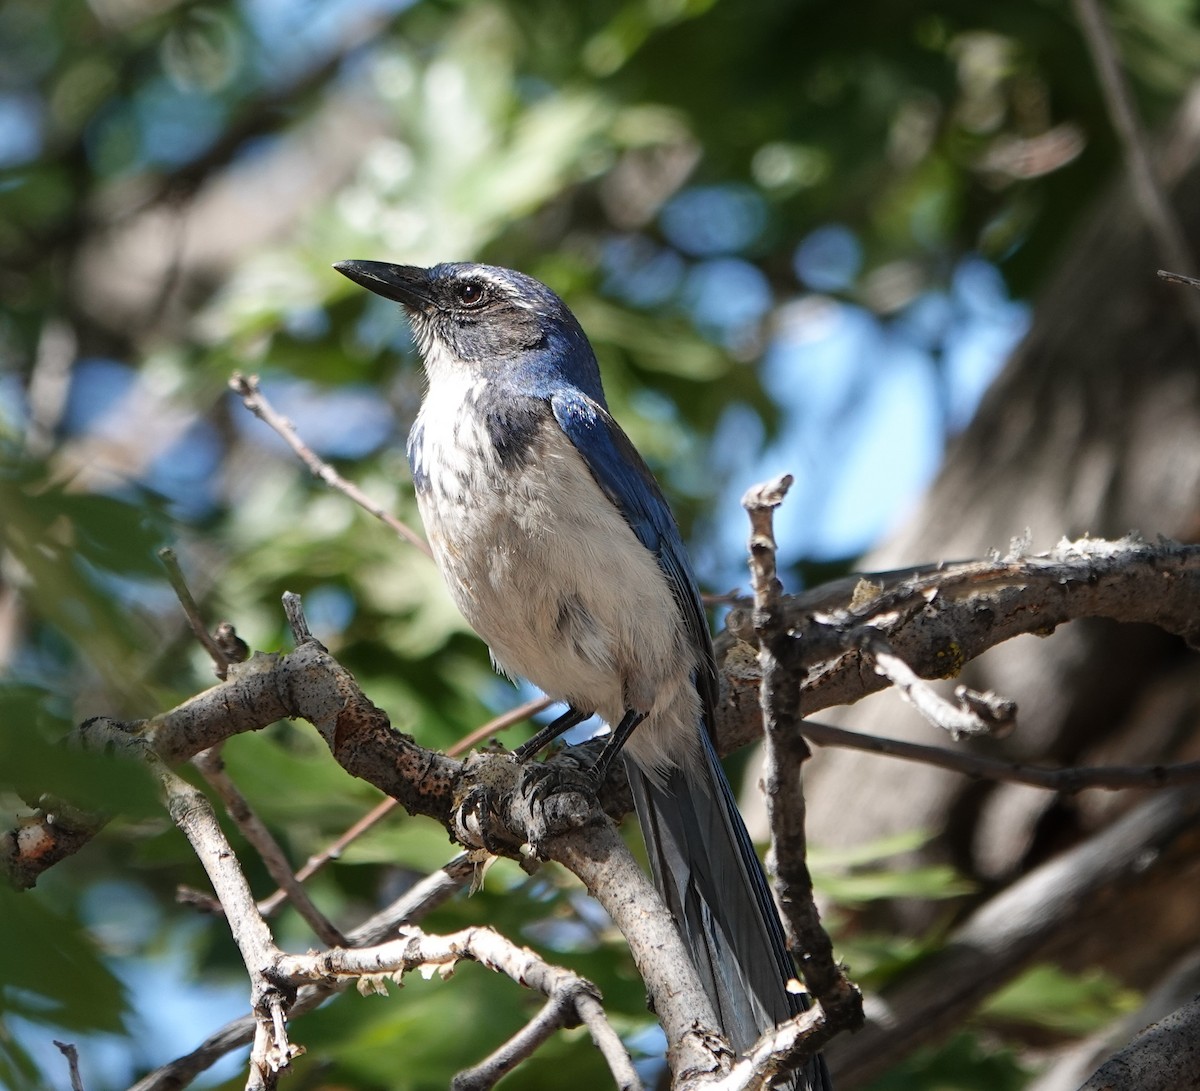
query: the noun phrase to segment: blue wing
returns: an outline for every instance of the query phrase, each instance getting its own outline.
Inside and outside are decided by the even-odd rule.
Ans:
[[[706,707],[706,719],[710,725],[717,694],[716,674],[709,631],[695,577],[677,525],[658,484],[634,446],[609,413],[601,405],[578,390],[567,389],[551,394],[550,403],[555,419],[584,460],[596,482],[625,519],[640,542],[654,554],[678,604],[692,645],[702,651],[702,666],[696,684]]]

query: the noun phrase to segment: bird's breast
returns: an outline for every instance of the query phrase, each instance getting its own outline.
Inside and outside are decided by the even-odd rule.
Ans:
[[[464,386],[459,392],[431,389],[410,437],[410,455],[421,513],[437,562],[459,610],[490,646],[496,664],[509,675],[526,677],[549,694],[615,722],[629,706],[648,710],[671,698],[686,702],[697,654],[686,640],[680,610],[654,555],[644,547],[601,489],[543,401],[514,399],[491,406],[485,388]]]

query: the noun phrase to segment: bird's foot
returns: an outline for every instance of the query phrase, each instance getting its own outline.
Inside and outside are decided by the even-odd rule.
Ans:
[[[521,839],[512,835],[509,828],[506,802],[516,789],[519,779],[517,768],[508,756],[484,751],[472,753],[465,761],[459,789],[455,795],[452,820],[456,839],[467,848],[482,848],[494,855],[511,855]]]
[[[539,856],[539,844],[556,835],[582,826],[597,819],[600,813],[596,803],[598,785],[586,756],[582,761],[571,749],[556,756],[551,762],[521,765],[521,775],[511,803],[513,817],[528,833],[527,842]]]
[[[507,754],[476,752],[466,759],[460,786],[455,798],[453,821],[456,840],[469,848],[481,848],[494,855],[542,855],[539,846],[552,837],[587,824],[600,815],[596,802],[597,782],[590,753],[570,749],[559,754],[547,763],[520,763]]]

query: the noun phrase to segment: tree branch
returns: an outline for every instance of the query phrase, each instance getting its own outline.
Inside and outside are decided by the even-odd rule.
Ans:
[[[87,730],[118,739],[153,763],[176,764],[238,732],[259,729],[281,718],[305,718],[315,725],[340,765],[397,798],[412,813],[435,817],[466,843],[512,854],[525,842],[571,869],[597,894],[630,941],[673,1046],[672,1063],[679,1079],[704,1079],[725,1071],[728,1059],[701,990],[678,989],[680,967],[689,965],[682,950],[661,960],[679,939],[665,910],[660,925],[642,918],[647,904],[660,905],[639,869],[630,860],[610,824],[600,819],[588,800],[565,792],[551,797],[557,810],[518,803],[492,807],[487,793],[510,800],[524,797],[510,790],[524,773],[503,755],[477,755],[465,764],[423,749],[395,730],[324,648],[311,639],[287,655],[258,656],[231,668],[228,680],[154,719],[126,726],[98,719]],[[1200,627],[1200,547],[1127,541],[1066,543],[1047,556],[986,561],[887,576],[867,594],[849,584],[773,604],[781,626],[795,633],[771,693],[781,694],[796,670],[811,669],[802,694],[807,707],[856,699],[887,684],[872,670],[861,670],[863,639],[877,631],[918,674],[950,674],[978,652],[1019,632],[1044,632],[1073,617],[1100,616],[1151,622],[1195,640]],[[757,698],[762,679],[752,656],[741,656],[734,644],[724,656],[726,727],[748,719],[762,724]],[[261,974],[257,997],[259,1071],[266,1086],[288,1047],[280,1032],[286,997]],[[10,876],[30,885],[51,857],[25,851],[55,825],[45,814],[3,838],[4,864]],[[258,936],[247,889],[231,894],[239,917],[240,945],[249,966],[270,938]],[[974,968],[956,989],[932,988],[955,1012],[996,979]],[[197,792],[172,775],[163,777],[182,827],[195,823]],[[946,1008],[924,1009],[913,1000],[913,1011],[925,1011],[930,1028],[947,1018]],[[480,806],[468,811],[461,803],[471,792],[482,793]],[[734,616],[731,632],[746,631]],[[782,726],[777,704],[770,711]]]
[[[282,954],[275,944],[237,860],[205,795],[149,754],[146,761],[156,771],[165,794],[172,819],[188,839],[210,879],[217,896],[225,910],[225,916],[251,982],[252,1009],[256,1020],[255,1041],[250,1060],[251,1078],[247,1088],[274,1088],[279,1072],[286,1069],[299,1050],[288,1042],[283,1015],[295,998],[295,991],[282,981],[274,969]]]
[[[1068,621],[1089,617],[1154,624],[1200,648],[1200,547],[1161,540],[1152,546],[1134,535],[1115,541],[1088,539],[1062,543],[1049,553],[1027,557],[965,562],[841,580],[784,600],[786,625],[802,635],[797,669],[805,669],[804,702],[806,716],[828,707],[852,703],[889,685],[863,659],[861,640],[878,633],[916,674],[925,678],[950,678],[981,653],[1020,634],[1047,635]],[[756,639],[749,602],[741,600],[726,618],[726,632],[716,641],[723,682],[718,722],[723,752],[757,740],[763,731],[757,692],[761,681],[753,650]]]
[[[339,949],[313,955],[282,957],[277,969],[293,982],[332,985],[341,977],[386,978],[399,982],[404,974],[417,970],[426,976],[451,976],[459,959],[470,959],[550,998],[548,1003],[523,1030],[481,1064],[457,1076],[452,1086],[460,1091],[488,1088],[528,1057],[556,1030],[585,1022],[578,1008],[581,998],[600,999],[595,986],[571,972],[546,962],[529,949],[518,946],[488,927],[473,927],[448,936],[434,936],[410,928],[398,939],[366,949]],[[628,1055],[622,1050],[621,1070],[633,1071]],[[604,1048],[609,1049],[612,1040],[605,1038]]]
[[[806,719],[799,728],[806,738],[819,744],[863,751],[944,768],[978,779],[1020,783],[1066,794],[1075,794],[1089,788],[1116,790],[1136,788],[1162,788],[1200,782],[1200,762],[1146,765],[1048,768],[971,753],[912,743],[904,740],[873,736]]]
[[[855,598],[863,582],[852,578],[782,601],[786,626],[802,634],[796,667],[808,670],[802,697],[808,714],[830,705],[851,703],[888,685],[886,680],[864,666],[860,644],[864,636],[877,631],[917,674],[931,678],[952,674],[984,650],[1022,633],[1046,634],[1068,620],[1092,616],[1152,624],[1200,643],[1200,547],[1127,538],[1116,542],[1089,540],[1062,544],[1049,554],[1020,559],[973,562],[881,575],[869,596]],[[179,763],[233,735],[262,728],[283,718],[304,718],[315,725],[342,766],[398,800],[409,813],[431,816],[449,827],[461,763],[418,746],[411,737],[392,730],[386,715],[364,696],[349,673],[315,640],[285,655],[258,655],[231,668],[229,679],[153,719],[128,725],[168,764]],[[723,754],[761,738],[760,671],[750,642],[757,639],[745,608],[732,610],[719,645],[722,689],[716,734]],[[18,828],[0,834],[0,871],[15,887],[30,887],[44,870],[84,845],[104,822],[60,806],[23,820]],[[1191,776],[1185,768],[1163,778]]]
[[[741,500],[752,524],[749,543],[751,579],[754,595],[754,619],[762,676],[760,694],[764,731],[764,791],[772,835],[771,860],[776,876],[776,891],[807,986],[827,1017],[808,1020],[806,1025],[824,1032],[814,1041],[796,1038],[785,1055],[763,1054],[752,1072],[769,1077],[777,1074],[771,1065],[813,1054],[822,1041],[841,1029],[855,1029],[862,1024],[862,996],[836,965],[831,941],[820,921],[807,864],[804,800],[800,767],[811,755],[800,731],[803,670],[797,666],[802,640],[783,622],[782,587],[777,576],[773,516],[794,480],[787,475],[749,490]]]
[[[257,376],[246,376],[236,371],[229,380],[230,388],[240,396],[246,408],[270,427],[286,442],[315,477],[346,496],[391,529],[396,535],[428,556],[432,556],[430,548],[424,538],[339,474],[336,469],[322,459],[302,440],[291,422],[277,412],[262,393]]]
[[[221,799],[230,817],[259,856],[271,877],[286,893],[287,899],[323,942],[331,946],[344,945],[345,939],[340,932],[316,906],[292,869],[282,848],[228,775],[218,748],[214,747],[198,754],[192,762]]]
[[[347,944],[357,946],[378,943],[392,934],[399,925],[418,922],[460,890],[475,875],[476,867],[466,854],[459,854],[440,870],[418,883],[404,895],[348,934]],[[232,1021],[212,1034],[195,1050],[147,1074],[129,1091],[175,1091],[190,1084],[198,1075],[233,1050],[243,1048],[254,1040],[255,1017],[248,1015]],[[319,1006],[346,987],[348,980],[342,982],[301,987],[290,1015],[295,1018]]]
[[[891,648],[887,641],[875,633],[864,634],[860,647],[862,652],[874,662],[876,672],[888,680],[907,701],[929,722],[945,731],[956,741],[965,736],[991,736],[999,738],[1009,734],[1015,726],[1016,706],[1014,702],[1002,700],[992,694],[983,694],[963,686],[956,687],[955,694],[956,703],[949,702],[921,679]]]
[[[687,1086],[690,1081],[726,1071],[731,1059],[730,1047],[718,1030],[719,1023],[670,914],[646,874],[640,868],[611,821],[597,809],[592,810],[587,822],[547,840],[537,848],[546,858],[558,862],[576,875],[602,906],[629,944],[630,951],[668,1041],[668,1060],[676,1086]],[[520,790],[512,797],[518,809],[529,794]]]

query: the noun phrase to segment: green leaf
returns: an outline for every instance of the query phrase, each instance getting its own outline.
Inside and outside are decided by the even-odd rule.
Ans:
[[[824,894],[843,905],[859,905],[873,901],[900,898],[917,898],[929,900],[943,900],[970,894],[975,886],[957,874],[951,867],[944,865],[929,865],[914,867],[903,861],[895,861],[891,867],[868,867],[913,853],[928,841],[928,835],[921,831],[909,831],[861,845],[834,851],[810,850],[809,863],[817,884]]]
[[[917,1087],[925,1091],[1016,1091],[1025,1086],[1029,1076],[1014,1050],[991,1043],[984,1044],[975,1035],[963,1032],[956,1034],[941,1046],[919,1050],[886,1075],[870,1084],[869,1091],[911,1091]]]
[[[1031,968],[991,997],[980,1013],[985,1019],[1043,1027],[1067,1034],[1081,1036],[1094,1032],[1112,1023],[1114,1019],[1135,1010],[1140,998],[1136,992],[1124,987],[1112,977],[1098,970],[1072,974],[1050,965],[1039,965]]]
[[[975,890],[974,884],[962,878],[950,866],[932,865],[925,867],[895,870],[865,871],[846,874],[821,872],[817,883],[823,893],[842,905],[859,905],[873,901],[901,898],[917,898],[929,900],[949,899],[969,894]]]
[[[88,811],[118,813],[126,818],[162,814],[156,783],[146,767],[137,760],[82,750],[64,742],[72,727],[52,712],[58,698],[29,685],[0,684],[0,786],[14,791],[32,806],[44,793],[70,805]]]
[[[106,966],[89,935],[76,922],[59,914],[39,891],[15,893],[0,886],[0,916],[10,940],[0,945],[0,1018],[8,1012],[38,1022],[82,1032],[100,1031],[123,1032],[129,1007],[125,988]]]

